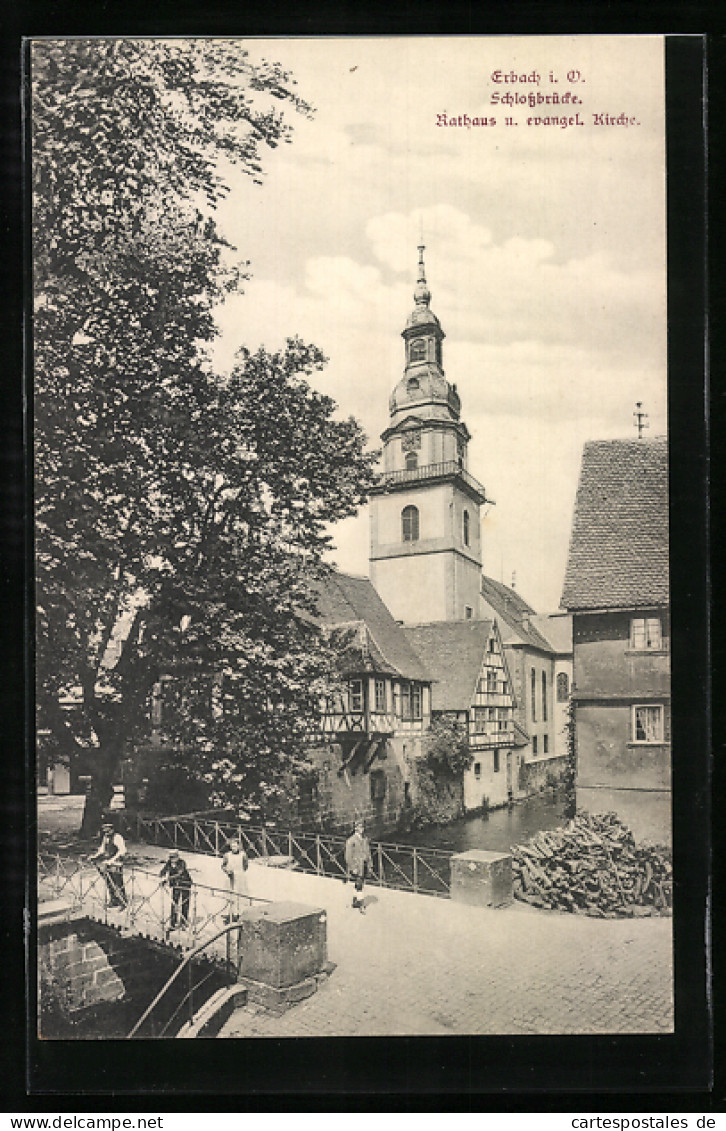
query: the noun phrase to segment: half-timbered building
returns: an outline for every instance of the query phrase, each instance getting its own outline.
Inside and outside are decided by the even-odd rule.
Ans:
[[[372,831],[379,833],[395,828],[411,799],[412,765],[421,756],[422,740],[431,719],[431,676],[368,579],[332,571],[326,581],[318,586],[317,601],[319,622],[330,635],[338,653],[341,685],[321,706],[320,717],[314,728],[308,755],[317,771],[314,793],[308,800],[308,813],[303,803],[300,815],[319,821],[329,827],[347,827],[356,818],[363,817]]]
[[[518,591],[484,574],[481,579],[482,603],[488,615],[495,617],[499,626],[516,698],[515,721],[522,740],[519,786],[523,793],[530,793],[563,773],[567,754],[567,720],[572,677],[572,618],[565,614],[538,615]]]
[[[464,773],[463,790],[464,807],[469,810],[505,804],[519,795],[519,771],[523,741],[513,720],[516,703],[498,624],[490,619],[455,622],[440,622],[405,627],[406,637],[420,656],[424,656],[434,681],[432,685],[432,717],[449,717],[467,728],[469,747],[473,757],[471,768]]]

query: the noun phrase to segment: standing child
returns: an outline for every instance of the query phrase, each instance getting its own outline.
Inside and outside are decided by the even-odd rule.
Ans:
[[[357,821],[355,825],[355,831],[347,841],[345,847],[346,881],[352,876],[355,882],[355,891],[351,907],[365,913],[365,905],[363,900],[357,897],[363,892],[366,869],[372,870],[372,862],[369,842],[364,833],[364,825],[362,821]]]

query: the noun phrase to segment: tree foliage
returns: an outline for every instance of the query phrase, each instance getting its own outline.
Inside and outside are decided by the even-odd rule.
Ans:
[[[239,43],[222,41],[40,41],[33,46],[32,82],[35,459],[38,723],[57,747],[89,757],[94,779],[91,824],[109,795],[112,776],[126,746],[148,735],[150,688],[170,669],[187,672],[190,687],[212,669],[234,689],[236,712],[180,710],[176,738],[193,740],[207,775],[263,798],[275,790],[280,763],[292,757],[303,713],[316,693],[328,659],[313,647],[308,577],[319,568],[326,543],[324,524],[354,512],[370,481],[371,458],[363,454],[363,437],[356,423],[335,420],[333,402],[312,390],[308,379],[324,362],[317,349],[292,340],[278,354],[244,354],[229,380],[212,374],[204,348],[215,335],[213,308],[228,289],[237,287],[244,270],[216,229],[213,207],[227,190],[223,172],[228,165],[260,181],[264,150],[290,138],[283,110],[311,112],[277,64],[253,65]]]
[[[316,626],[315,579],[328,570],[322,560],[330,541],[324,525],[355,512],[372,481],[374,456],[363,453],[364,438],[356,422],[335,420],[333,401],[313,390],[307,377],[324,363],[319,351],[291,340],[284,351],[274,355],[244,352],[220,398],[214,480],[201,495],[192,488],[193,468],[182,469],[187,501],[178,503],[176,550],[183,559],[165,586],[158,654],[168,647],[169,670],[179,673],[169,684],[170,703],[164,727],[172,745],[195,751],[200,771],[214,788],[217,799],[271,812],[291,773],[305,768],[305,741],[322,702],[339,677],[336,650]],[[164,625],[173,622],[181,626],[173,641],[164,637]]]
[[[567,704],[565,729],[566,739],[566,758],[565,765],[562,775],[562,782],[565,798],[564,815],[568,818],[573,818],[577,813],[576,795],[577,753],[575,711],[574,703],[571,698]]]
[[[432,768],[447,777],[459,778],[472,766],[473,754],[469,746],[468,731],[466,725],[444,715],[433,719],[426,741],[427,761]]]

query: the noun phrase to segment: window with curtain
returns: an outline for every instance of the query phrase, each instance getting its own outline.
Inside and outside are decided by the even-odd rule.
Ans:
[[[662,628],[660,618],[649,618],[641,617],[631,619],[631,633],[630,640],[631,648],[635,650],[659,650],[663,648],[662,637]]]
[[[636,743],[659,743],[664,741],[663,705],[635,705],[633,709],[633,732],[632,741]]]
[[[401,684],[400,703],[400,717],[405,720],[417,720],[422,718],[422,689],[420,684],[412,683],[410,684]]]

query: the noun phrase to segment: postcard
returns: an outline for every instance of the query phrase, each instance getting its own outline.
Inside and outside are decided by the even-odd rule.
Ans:
[[[47,1041],[164,1038],[637,1036],[674,1034],[672,772],[665,35],[519,36],[37,39],[30,44],[33,213],[37,710],[39,1034]]]

